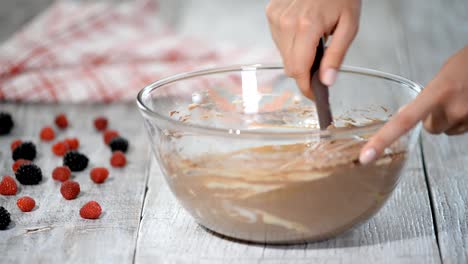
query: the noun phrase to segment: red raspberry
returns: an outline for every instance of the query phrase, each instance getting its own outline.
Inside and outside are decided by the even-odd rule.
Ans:
[[[114,151],[110,160],[110,164],[114,167],[124,167],[126,164],[126,158],[123,152],[121,151]]]
[[[95,201],[91,201],[87,203],[80,209],[80,216],[85,219],[98,219],[101,214],[102,210],[101,206]]]
[[[114,138],[119,136],[119,133],[117,131],[113,130],[106,130],[104,133],[103,138],[106,145],[108,145],[113,138],[114,140]]]
[[[71,170],[66,166],[59,166],[54,169],[52,173],[52,178],[55,180],[63,182],[67,181],[70,178],[71,174]]]
[[[11,149],[13,152],[16,148],[17,147],[22,144],[22,141],[18,139],[16,140],[14,140],[11,144]]]
[[[23,212],[29,212],[33,210],[35,206],[35,200],[28,196],[26,196],[19,198],[17,201],[17,205],[19,209]]]
[[[4,176],[1,182],[0,183],[0,194],[3,195],[16,195],[17,191],[17,185],[14,179],[10,176]]]
[[[52,152],[57,156],[64,156],[67,152],[69,150],[68,145],[64,142],[61,141],[56,143],[52,146]]]
[[[96,117],[94,121],[94,125],[95,127],[98,131],[102,131],[106,129],[108,125],[108,121],[107,118],[100,116],[101,117]]]
[[[93,168],[90,173],[90,177],[95,183],[100,184],[104,182],[107,178],[109,174],[109,172],[106,168],[102,167],[95,167],[97,168]]]
[[[32,162],[28,160],[24,159],[19,159],[17,160],[16,160],[12,166],[13,173],[14,172],[16,172],[19,168],[22,165],[27,164],[31,164]]]
[[[67,200],[71,200],[76,198],[80,192],[80,184],[74,181],[68,180],[64,182],[63,182],[61,186],[60,191],[63,197]]]
[[[68,127],[68,120],[65,114],[59,114],[55,119],[55,123],[60,129],[64,129]]]
[[[55,137],[55,133],[53,129],[49,126],[47,126],[42,129],[40,133],[40,138],[44,141],[52,141]]]
[[[79,140],[76,138],[67,138],[64,140],[70,150],[77,150],[80,144]]]

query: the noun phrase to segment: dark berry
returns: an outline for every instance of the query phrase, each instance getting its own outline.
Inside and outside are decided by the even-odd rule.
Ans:
[[[87,167],[89,159],[84,155],[76,151],[70,151],[65,154],[63,161],[63,165],[69,167],[71,171],[83,171]]]
[[[10,215],[9,213],[4,207],[0,206],[0,230],[5,230],[9,225],[11,221]]]
[[[112,151],[112,152],[117,151],[119,151],[126,152],[128,148],[128,142],[125,138],[121,137],[115,137],[110,141],[109,145]]]
[[[40,168],[37,165],[33,164],[22,164],[18,169],[15,174],[17,179],[21,184],[26,185],[35,185],[39,183],[42,179],[42,172]]]
[[[12,129],[14,125],[13,119],[12,118],[10,114],[5,112],[0,112],[0,135],[4,135],[9,134]]]
[[[31,142],[25,142],[13,149],[12,157],[15,161],[19,159],[34,160],[36,156],[36,149],[35,145]]]

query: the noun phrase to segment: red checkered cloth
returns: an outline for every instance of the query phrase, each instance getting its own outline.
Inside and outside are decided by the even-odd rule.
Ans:
[[[134,100],[139,90],[147,84],[166,76],[197,68],[238,63],[246,63],[271,61],[274,52],[260,49],[255,50],[223,45],[214,45],[191,37],[178,35],[158,19],[156,1],[133,1],[116,4],[100,1],[96,3],[81,3],[74,1],[58,1],[22,30],[0,46],[0,100],[31,102],[108,102],[120,100]]]

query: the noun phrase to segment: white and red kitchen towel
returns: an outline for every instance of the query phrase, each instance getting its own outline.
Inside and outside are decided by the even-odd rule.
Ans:
[[[271,51],[250,49],[209,43],[195,37],[182,36],[174,32],[158,18],[158,6],[154,0],[145,0],[114,4],[103,1],[93,2],[58,1],[26,27],[0,46],[0,100],[30,102],[105,102],[134,100],[139,90],[146,85],[160,78],[196,68],[237,63],[248,63],[268,60],[272,55]],[[250,61],[243,61],[246,57]]]

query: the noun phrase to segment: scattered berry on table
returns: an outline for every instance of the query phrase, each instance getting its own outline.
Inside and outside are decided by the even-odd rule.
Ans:
[[[113,152],[119,150],[123,152],[126,152],[128,148],[128,141],[124,138],[119,136],[112,139],[109,144],[110,147]]]
[[[16,149],[20,144],[21,146],[22,142],[20,139],[16,139],[18,140],[14,140],[11,144],[10,147],[13,152],[15,148]]]
[[[31,163],[32,164],[24,164],[19,167],[15,174],[17,179],[21,184],[26,185],[35,185],[39,183],[42,179],[42,172],[40,168],[36,165]]]
[[[23,142],[23,143],[14,149],[12,153],[12,157],[15,161],[19,159],[34,160],[37,154],[35,145],[31,142]]]
[[[52,173],[52,178],[55,180],[63,182],[67,181],[71,176],[71,170],[66,166],[59,166],[54,169]]]
[[[85,219],[98,219],[100,216],[102,212],[102,209],[100,205],[95,201],[91,201],[87,203],[80,209],[80,216]]]
[[[113,130],[106,130],[105,132],[104,130],[103,138],[106,145],[107,145],[111,142],[112,138],[113,140],[114,138],[119,136],[119,133],[117,131]]]
[[[69,150],[77,150],[79,148],[80,144],[79,140],[76,138],[67,138],[64,140],[65,142],[68,146]]]
[[[94,124],[95,128],[99,131],[104,131],[106,128],[107,130],[108,122],[107,118],[101,116],[94,118]]]
[[[68,127],[68,120],[65,114],[58,114],[55,119],[55,123],[60,129],[64,129]]]
[[[23,159],[19,159],[17,160],[13,163],[12,168],[13,172],[17,173],[16,172],[21,165],[25,164],[29,164],[33,163],[29,160]]]
[[[43,128],[42,129],[40,132],[40,138],[44,141],[50,141],[54,140],[55,136],[55,132],[52,127],[48,126],[47,126]]]
[[[34,199],[28,196],[23,196],[17,200],[17,205],[19,209],[23,212],[29,212],[33,210],[36,204]]]
[[[0,181],[0,194],[3,195],[16,195],[17,191],[17,185],[15,180],[10,176],[4,176],[2,179],[1,183]]]
[[[14,125],[13,119],[12,118],[10,114],[5,112],[0,112],[0,135],[5,135],[10,133]]]
[[[68,144],[67,144],[64,142],[60,141],[56,143],[52,146],[52,152],[57,156],[63,156],[67,153],[68,149]]]
[[[64,182],[63,182],[61,186],[60,191],[63,197],[67,200],[71,200],[76,198],[80,192],[80,186],[78,182],[68,180]]]
[[[100,184],[102,183],[108,178],[109,172],[107,169],[108,168],[100,167],[95,167],[97,168],[93,168],[90,173],[90,177],[94,183]]]
[[[8,211],[2,206],[0,206],[0,230],[6,230],[9,225],[11,221],[10,215]]]
[[[84,155],[76,151],[70,151],[65,154],[63,161],[63,165],[69,167],[71,171],[83,171],[87,167],[89,159]]]
[[[114,167],[123,167],[125,166],[127,161],[126,162],[126,157],[124,153],[120,151],[114,151],[112,155],[110,160],[110,164]]]

